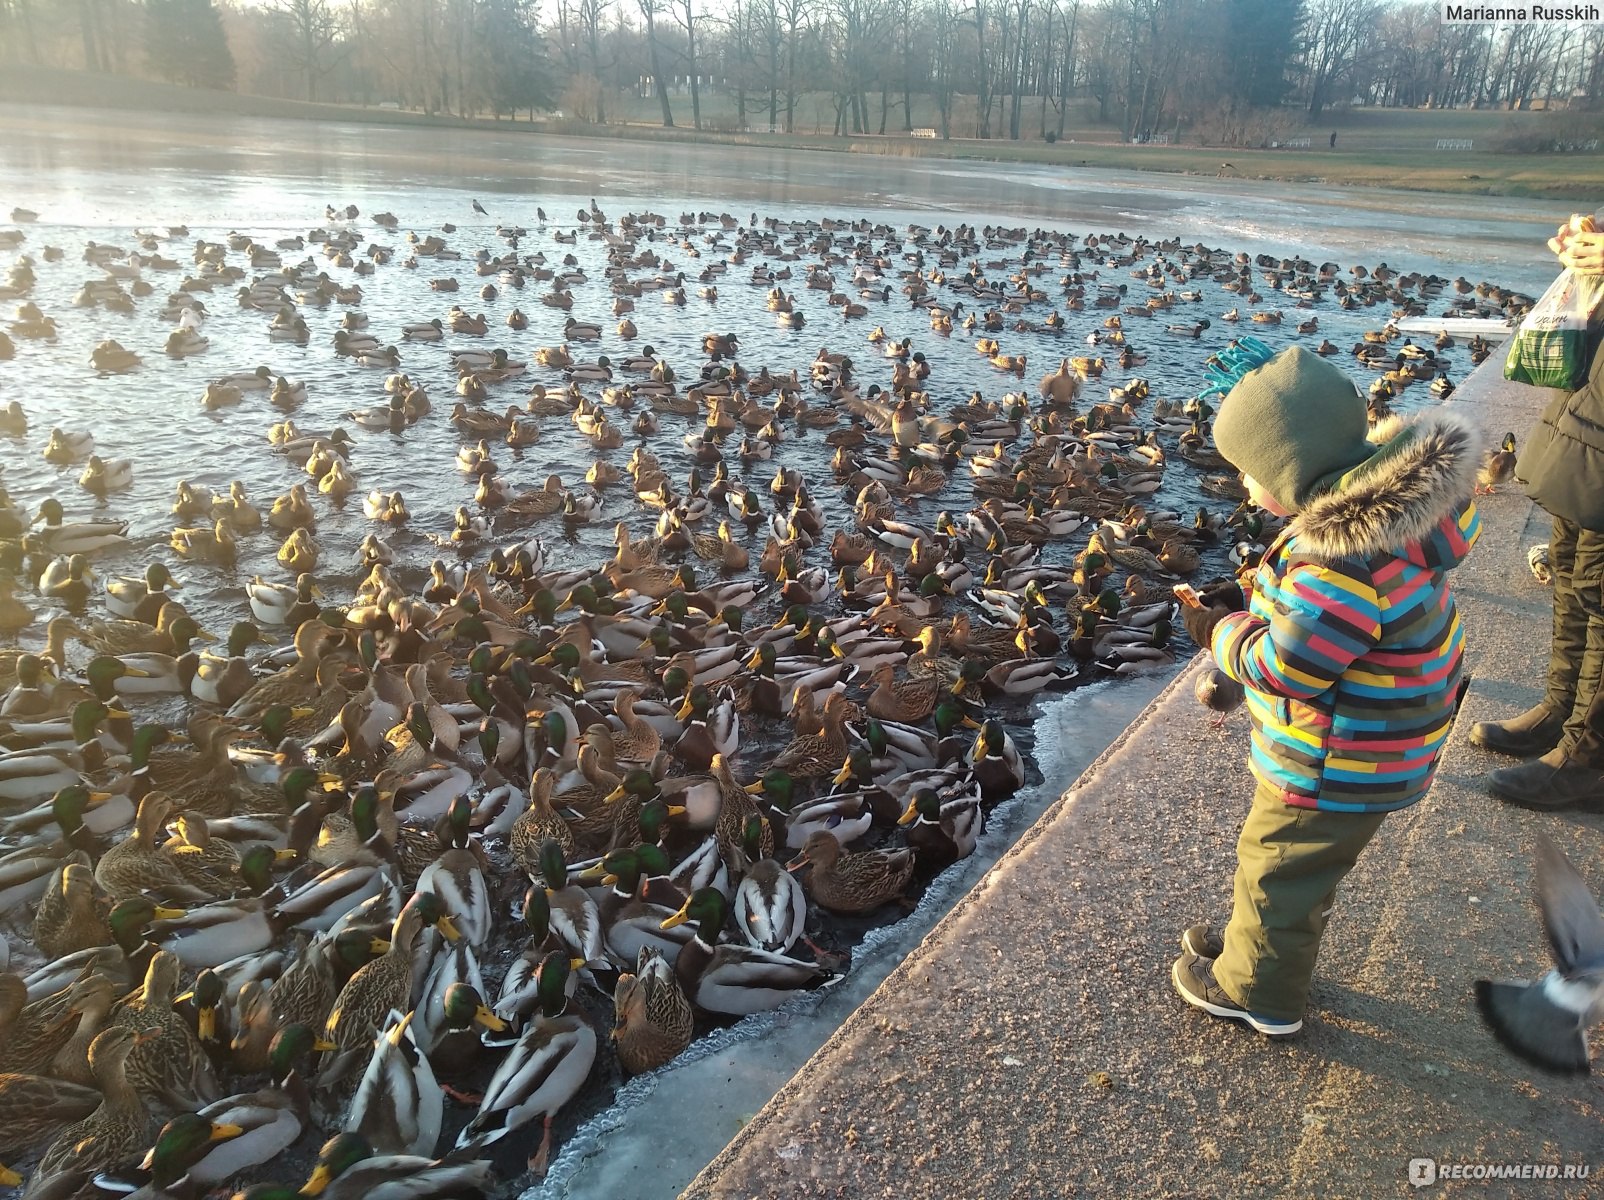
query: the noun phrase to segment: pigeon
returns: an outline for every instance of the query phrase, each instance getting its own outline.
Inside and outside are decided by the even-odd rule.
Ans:
[[[477,199],[472,200],[472,207],[475,213],[482,215],[489,215]]]
[[[1244,702],[1245,690],[1242,684],[1232,679],[1211,662],[1199,675],[1195,688],[1195,695],[1203,706],[1219,714],[1212,724],[1216,728],[1223,724],[1226,717]]]
[[[1484,1021],[1502,1044],[1521,1059],[1537,1067],[1562,1074],[1584,1074],[1590,1071],[1587,1030],[1604,1018],[1604,915],[1581,875],[1551,839],[1539,839],[1536,874],[1539,903],[1555,967],[1538,982],[1476,980],[1476,1002]]]
[[[1543,585],[1550,585],[1553,581],[1553,573],[1549,557],[1549,543],[1541,543],[1533,546],[1529,549],[1527,556],[1527,564],[1536,581]]]

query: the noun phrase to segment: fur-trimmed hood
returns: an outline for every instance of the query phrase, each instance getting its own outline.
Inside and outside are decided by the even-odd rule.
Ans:
[[[1377,455],[1347,474],[1337,488],[1311,499],[1293,521],[1299,552],[1321,558],[1367,558],[1386,552],[1417,557],[1437,540],[1431,537],[1445,520],[1454,517],[1470,501],[1483,457],[1483,440],[1479,432],[1460,416],[1438,408],[1406,420],[1394,417],[1377,424],[1367,438],[1378,447]],[[1446,569],[1457,565],[1457,560],[1423,564]]]

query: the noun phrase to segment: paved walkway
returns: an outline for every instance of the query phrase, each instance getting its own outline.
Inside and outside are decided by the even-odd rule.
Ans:
[[[1191,695],[1196,667],[1184,673],[1042,818],[689,1187],[684,1197],[1056,1197],[1091,1195],[1303,1198],[1420,1195],[1598,1195],[1604,1184],[1441,1183],[1418,1192],[1406,1181],[1409,1159],[1587,1163],[1604,1179],[1604,1091],[1598,1081],[1544,1078],[1505,1055],[1478,1022],[1471,991],[1477,976],[1538,976],[1549,964],[1531,894],[1532,836],[1550,833],[1604,893],[1604,816],[1527,814],[1486,797],[1480,779],[1497,761],[1462,742],[1470,721],[1512,715],[1536,701],[1546,660],[1549,598],[1525,568],[1526,547],[1547,538],[1547,518],[1511,486],[1484,502],[1482,544],[1453,578],[1468,631],[1473,685],[1433,794],[1389,820],[1339,895],[1303,1037],[1279,1045],[1182,1007],[1167,982],[1179,931],[1194,920],[1227,915],[1236,832],[1251,795],[1245,714],[1214,731]],[[1531,426],[1542,394],[1503,385],[1493,361],[1449,401],[1484,424],[1492,441]]]

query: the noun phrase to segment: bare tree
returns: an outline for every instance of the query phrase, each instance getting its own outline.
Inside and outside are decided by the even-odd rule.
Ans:
[[[304,74],[306,100],[317,101],[319,84],[334,65],[336,43],[340,29],[339,20],[326,0],[280,0],[278,10],[287,21],[289,35],[283,48],[295,69]]]
[[[699,66],[697,54],[696,26],[693,8],[694,0],[679,0],[679,7],[671,9],[677,21],[685,31],[687,47],[686,56],[688,66],[693,113],[693,125],[696,130],[701,130],[699,79]]]
[[[795,106],[797,97],[797,65],[800,34],[812,0],[777,0],[778,10],[784,22],[786,51],[785,80],[786,108],[785,133],[794,133]]]
[[[1308,94],[1307,111],[1311,119],[1318,119],[1331,98],[1332,89],[1351,69],[1362,42],[1372,29],[1379,6],[1375,0],[1311,0],[1305,32],[1305,65]]]
[[[646,28],[651,76],[661,108],[663,127],[672,129],[674,122],[666,87],[661,68],[661,59],[655,21],[661,0],[637,0],[646,22]]]
[[[579,0],[577,13],[578,23],[588,51],[591,73],[596,81],[596,123],[606,124],[605,94],[607,89],[604,82],[601,58],[601,29],[611,0]]]

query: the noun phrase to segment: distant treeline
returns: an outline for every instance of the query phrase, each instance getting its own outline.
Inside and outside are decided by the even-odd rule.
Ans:
[[[578,121],[643,121],[702,128],[999,138],[1063,137],[1081,121],[1134,140],[1193,140],[1222,145],[1267,145],[1336,106],[1604,109],[1604,26],[1443,24],[1436,0],[707,0],[499,0],[272,0],[236,7],[213,0],[0,0],[0,58],[302,100],[396,106],[432,114],[513,116],[558,110]]]

